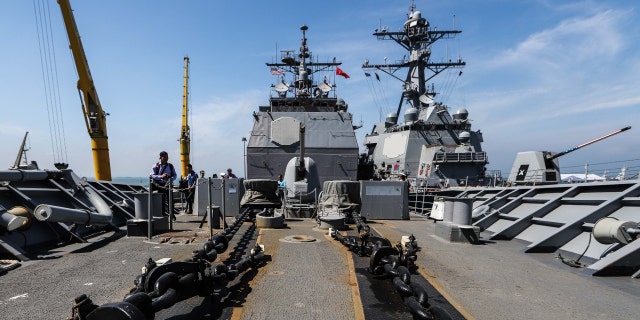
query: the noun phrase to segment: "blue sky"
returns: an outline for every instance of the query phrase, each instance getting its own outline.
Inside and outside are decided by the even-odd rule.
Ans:
[[[310,50],[322,62],[336,57],[351,79],[336,78],[338,95],[347,102],[356,122],[364,125],[356,132],[360,140],[383,115],[397,105],[401,88],[400,82],[380,74],[386,99],[374,94],[361,66],[366,58],[372,63],[401,59],[405,52],[392,41],[379,41],[371,34],[380,25],[396,31],[405,20],[411,1],[278,1],[276,6],[273,1],[70,1],[103,109],[110,114],[107,119],[112,177],[146,176],[161,150],[168,150],[172,163],[179,164],[179,139],[181,122],[184,55],[190,56],[190,123],[192,134],[191,158],[196,171],[219,172],[230,166],[242,176],[243,146],[241,138],[250,134],[253,110],[269,101],[270,85],[276,81],[264,63],[274,61],[276,49],[299,49],[300,25],[308,25],[307,37]],[[615,175],[624,164],[637,173],[640,155],[637,121],[640,117],[640,18],[637,1],[556,1],[470,0],[450,1],[416,0],[416,7],[429,22],[440,30],[456,28],[463,31],[455,40],[439,43],[431,53],[434,61],[460,57],[468,63],[460,77],[444,73],[435,79],[438,100],[447,104],[452,112],[461,107],[467,108],[474,129],[483,131],[490,170],[497,169],[507,176],[517,151],[546,150],[560,152],[628,125],[633,129],[559,158],[563,172],[583,172],[586,163],[592,173]],[[55,160],[50,132],[33,0],[1,0],[0,38],[4,44],[0,52],[2,116],[0,120],[0,168],[12,166],[25,131],[29,131],[29,160],[37,160],[41,168],[51,169]],[[93,160],[76,87],[77,78],[58,5],[54,0],[42,0],[50,10],[65,151],[61,156],[81,176],[93,177]]]

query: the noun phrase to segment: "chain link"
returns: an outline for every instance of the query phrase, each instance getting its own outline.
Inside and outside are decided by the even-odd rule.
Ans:
[[[450,315],[445,311],[437,306],[429,305],[427,290],[419,284],[411,281],[411,269],[414,269],[419,248],[413,234],[409,238],[409,242],[403,244],[399,242],[393,247],[388,239],[371,235],[370,228],[358,214],[351,214],[356,224],[358,236],[343,236],[335,230],[331,233],[332,238],[336,239],[359,256],[370,256],[369,274],[389,276],[395,289],[401,296],[415,319],[451,319]]]

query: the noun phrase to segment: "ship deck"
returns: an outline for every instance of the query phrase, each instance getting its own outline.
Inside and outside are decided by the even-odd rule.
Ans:
[[[635,282],[626,277],[598,277],[586,276],[556,260],[550,264],[547,256],[539,260],[539,254],[523,254],[521,245],[514,241],[482,241],[480,245],[448,242],[435,235],[435,222],[421,215],[412,214],[409,220],[388,220],[368,221],[374,232],[396,243],[402,236],[413,234],[419,246],[415,281],[423,281],[430,291],[430,299],[448,311],[454,319],[507,319],[592,318],[627,319],[636,313],[640,290]],[[232,260],[257,243],[264,245],[267,262],[259,268],[249,270],[228,285],[229,293],[215,299],[196,297],[181,302],[156,314],[156,319],[412,319],[399,295],[386,280],[373,277],[367,273],[368,259],[353,254],[339,242],[330,237],[327,230],[318,229],[313,219],[286,219],[286,227],[280,229],[256,228],[252,222],[245,222],[230,244],[228,252],[218,256],[217,263]],[[0,311],[5,319],[68,319],[76,296],[86,294],[98,305],[120,301],[134,286],[133,281],[148,259],[172,258],[174,262],[190,258],[192,251],[200,248],[209,236],[209,228],[199,228],[202,216],[180,215],[174,225],[174,232],[161,234],[149,240],[143,237],[127,237],[124,228],[117,232],[108,232],[85,243],[74,244],[36,254],[16,269],[1,277]]]
[[[421,249],[418,255],[419,272],[433,285],[468,319],[559,319],[563,318],[584,319],[606,318],[611,319],[626,319],[637,313],[640,290],[636,281],[626,277],[597,277],[581,274],[579,269],[570,267],[553,258],[551,253],[524,253],[523,244],[516,241],[483,241],[489,237],[488,233],[481,233],[480,244],[454,243],[447,241],[436,235],[434,221],[413,213],[409,220],[389,220],[370,224],[372,228],[389,239],[395,239],[403,235],[414,234]]]

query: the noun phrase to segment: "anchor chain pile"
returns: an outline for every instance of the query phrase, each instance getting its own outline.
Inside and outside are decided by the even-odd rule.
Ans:
[[[409,310],[415,319],[451,319],[450,315],[444,310],[429,303],[427,290],[421,285],[411,281],[411,269],[415,268],[416,254],[419,248],[413,235],[409,236],[409,241],[404,244],[399,242],[393,247],[391,241],[385,238],[371,235],[370,228],[357,213],[351,215],[356,225],[358,236],[345,236],[334,230],[331,233],[332,238],[336,239],[360,257],[370,257],[368,273],[378,276],[386,276],[391,280],[395,289],[402,297]]]
[[[134,281],[135,287],[125,297],[121,302],[109,303],[99,306],[94,304],[90,298],[83,294],[77,297],[73,306],[71,320],[87,320],[102,319],[125,320],[142,320],[155,319],[157,312],[169,308],[182,301],[197,296],[205,297],[210,296],[224,296],[229,292],[227,285],[248,269],[262,267],[265,262],[264,254],[260,246],[255,246],[250,253],[235,263],[229,265],[221,264],[213,264],[219,255],[228,249],[230,241],[239,229],[249,212],[245,210],[236,220],[233,224],[222,233],[215,234],[209,238],[202,248],[194,251],[191,259],[185,261],[165,263],[159,266],[151,257],[144,266],[143,271]],[[255,231],[254,225],[246,233]]]

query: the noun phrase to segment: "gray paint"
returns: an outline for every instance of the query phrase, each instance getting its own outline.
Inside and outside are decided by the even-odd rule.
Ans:
[[[636,180],[593,183],[585,183],[514,187],[489,189],[467,189],[457,197],[474,199],[474,209],[485,205],[489,208],[485,214],[477,218],[472,224],[489,233],[488,240],[495,241],[516,239],[526,244],[525,253],[553,253],[553,258],[560,254],[565,257],[575,258],[581,257],[581,262],[591,265],[583,272],[594,275],[630,275],[640,269],[640,253],[638,239],[626,245],[622,244],[611,245],[597,242],[591,234],[594,226],[601,218],[609,217],[638,224],[640,220],[638,213],[640,190],[640,182]]]
[[[413,9],[400,31],[376,30],[373,35],[382,40],[393,40],[410,52],[397,62],[380,64],[369,64],[368,59],[362,67],[366,70],[372,70],[378,78],[378,72],[383,72],[401,81],[402,94],[396,113],[390,114],[385,122],[376,124],[370,134],[365,137],[364,143],[368,150],[368,161],[374,165],[375,175],[381,178],[404,173],[414,185],[428,187],[469,186],[489,184],[485,176],[485,167],[488,163],[488,159],[481,147],[483,137],[480,131],[472,131],[468,111],[463,108],[451,115],[447,106],[434,101],[436,94],[432,86],[428,86],[427,82],[446,69],[465,66],[462,59],[434,62],[430,59],[431,45],[440,39],[450,39],[462,31],[455,30],[438,30]],[[402,107],[408,108],[404,114],[404,122],[397,122],[398,116]],[[396,71],[407,69],[407,76],[395,75]]]
[[[409,220],[408,191],[406,182],[400,181],[372,181],[360,180],[360,196],[362,203],[360,213],[364,218],[373,219]]]
[[[344,112],[275,112],[271,113],[260,112],[255,121],[247,147],[247,179],[275,179],[280,174],[284,174],[288,162],[300,153],[299,143],[286,146],[275,143],[271,138],[271,126],[274,121],[284,117],[294,118],[304,124],[306,129],[305,138],[305,157],[309,157],[315,161],[320,179],[320,186],[324,181],[335,180],[355,180],[357,171],[358,147],[351,120],[351,114]]]
[[[313,183],[321,187],[325,181],[336,180],[356,180],[357,174],[359,150],[351,115],[347,110],[349,105],[335,95],[335,85],[328,82],[335,74],[336,67],[342,63],[336,61],[324,63],[316,62],[307,46],[305,32],[309,28],[302,26],[303,36],[299,54],[285,50],[281,52],[281,63],[266,63],[270,67],[282,71],[283,76],[277,78],[277,83],[272,86],[273,90],[267,106],[261,106],[253,113],[254,121],[246,149],[247,179],[276,179],[279,174],[285,175],[290,160],[301,157],[301,145],[304,146],[304,158],[310,158],[315,163],[319,181]],[[288,186],[293,186],[293,178],[284,176]],[[300,141],[300,126],[304,126],[304,141]],[[289,83],[285,83],[285,76],[293,80]]]

